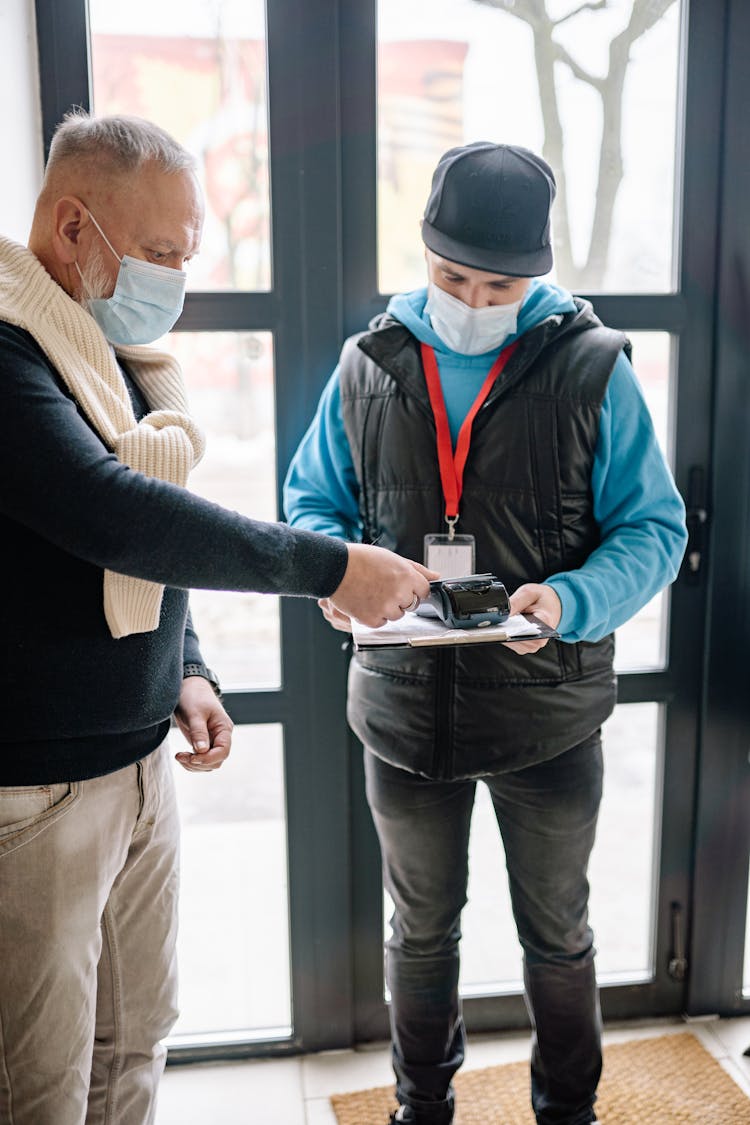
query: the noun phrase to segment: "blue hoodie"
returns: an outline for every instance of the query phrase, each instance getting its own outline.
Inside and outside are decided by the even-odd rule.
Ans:
[[[558,629],[564,641],[596,641],[624,623],[676,577],[687,540],[684,507],[657,441],[648,409],[628,358],[622,352],[616,361],[603,402],[592,473],[593,512],[601,533],[601,543],[579,569],[552,575],[545,580],[559,596],[563,612]],[[284,488],[284,509],[291,525],[353,541],[361,540],[357,482],[341,414],[338,366],[323,391],[315,416],[290,465]],[[451,352],[435,333],[425,309],[426,288],[392,297],[387,310],[407,327],[417,339],[434,347],[453,441],[500,349],[472,357]],[[533,278],[518,314],[517,332],[503,341],[505,346],[552,315],[576,310],[569,292]]]

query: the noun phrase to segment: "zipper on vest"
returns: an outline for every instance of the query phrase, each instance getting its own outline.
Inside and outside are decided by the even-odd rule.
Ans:
[[[363,543],[375,544],[379,537],[378,532],[374,524],[372,506],[370,498],[371,492],[367,472],[366,452],[367,448],[366,434],[373,400],[369,398],[366,404],[364,418],[362,424],[362,438],[360,450],[360,482],[361,512],[363,519]]]
[[[445,649],[437,652],[437,663],[435,683],[435,708],[434,749],[431,776],[436,779],[444,780],[452,778],[454,765],[453,760],[453,731],[455,660],[455,649]]]

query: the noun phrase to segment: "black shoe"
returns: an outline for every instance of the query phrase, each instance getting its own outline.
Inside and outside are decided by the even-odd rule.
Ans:
[[[389,1125],[415,1125],[416,1121],[416,1117],[413,1109],[409,1106],[405,1105],[400,1105],[397,1111],[391,1113]]]
[[[422,1125],[424,1118],[418,1118],[417,1113],[410,1105],[400,1105],[398,1109],[390,1115],[389,1125]]]

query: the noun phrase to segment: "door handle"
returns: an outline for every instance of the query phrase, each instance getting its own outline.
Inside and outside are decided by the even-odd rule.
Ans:
[[[702,466],[692,466],[689,471],[688,490],[686,510],[686,522],[688,537],[685,559],[685,580],[688,584],[695,585],[699,583],[705,555],[705,544],[708,521],[708,511],[706,505],[705,482],[705,474]]]
[[[672,955],[669,961],[668,972],[671,978],[679,983],[685,981],[688,974],[688,963],[685,946],[683,910],[681,904],[677,902],[671,902],[672,943]]]

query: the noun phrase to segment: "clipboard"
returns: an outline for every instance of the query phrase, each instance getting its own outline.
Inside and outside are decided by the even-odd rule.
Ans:
[[[516,640],[559,639],[559,633],[533,615],[514,614],[501,624],[471,629],[451,629],[438,619],[422,617],[411,612],[399,620],[377,628],[371,628],[353,620],[353,639],[355,650],[362,651],[389,648],[418,648],[503,643]]]

